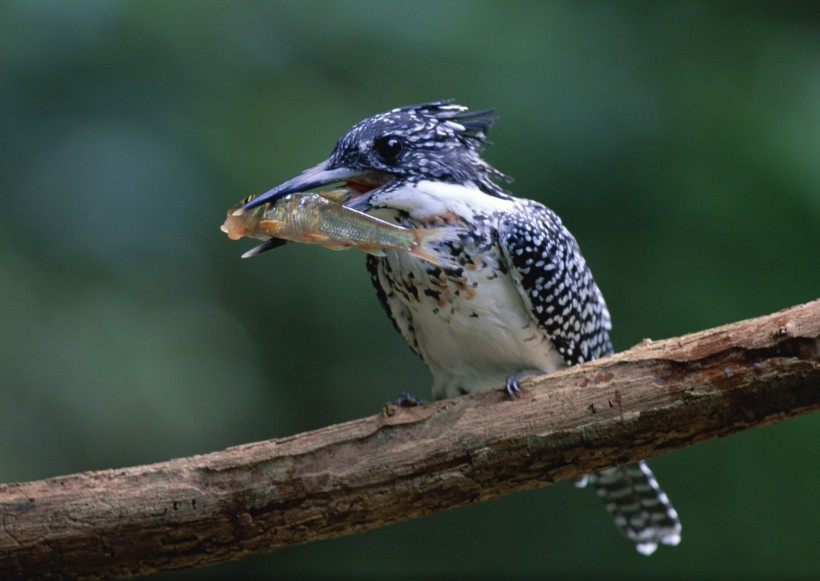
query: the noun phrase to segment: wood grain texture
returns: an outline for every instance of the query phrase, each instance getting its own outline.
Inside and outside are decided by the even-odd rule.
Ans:
[[[239,446],[208,454],[143,466],[81,473],[38,481],[0,485],[0,578],[71,578],[122,577],[225,561],[293,544],[356,532],[574,477],[612,465],[647,458],[713,438],[820,409],[820,300],[766,316],[663,341],[646,341],[624,353],[523,382],[524,395],[511,401],[502,391],[485,392],[411,408],[387,405],[380,414],[295,436]]]

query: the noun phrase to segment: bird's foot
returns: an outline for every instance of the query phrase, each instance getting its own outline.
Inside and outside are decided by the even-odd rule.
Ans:
[[[537,370],[531,369],[529,370],[524,370],[507,377],[504,390],[508,397],[515,399],[521,397],[523,393],[523,389],[520,385],[520,381],[529,377],[537,375],[544,372]]]
[[[394,400],[394,404],[399,407],[413,407],[421,405],[427,403],[427,401],[421,398],[418,398],[412,394],[408,392],[403,392],[398,395],[398,397]]]
[[[505,393],[511,398],[516,398],[521,396],[522,390],[519,383],[519,379],[517,375],[512,375],[507,378],[505,385]]]

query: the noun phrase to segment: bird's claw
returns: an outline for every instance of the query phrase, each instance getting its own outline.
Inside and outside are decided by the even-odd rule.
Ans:
[[[394,404],[399,407],[413,407],[421,405],[427,403],[425,399],[419,398],[408,392],[403,392],[398,395],[398,397],[394,400]]]
[[[522,389],[519,383],[518,377],[514,375],[507,377],[505,385],[505,391],[508,396],[512,398],[520,397],[522,393]]]

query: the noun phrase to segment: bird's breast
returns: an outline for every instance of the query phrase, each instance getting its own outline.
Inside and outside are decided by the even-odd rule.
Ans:
[[[406,309],[393,309],[394,316],[407,317],[399,326],[412,329],[417,349],[434,376],[434,396],[449,397],[460,393],[501,386],[507,377],[525,370],[551,371],[563,364],[552,345],[527,309],[509,273],[508,267],[497,242],[495,232],[487,222],[477,227],[452,226],[461,230],[454,240],[442,244],[439,250],[460,267],[453,269],[440,268],[402,253],[390,252],[381,260],[380,278],[388,296],[404,305]]]

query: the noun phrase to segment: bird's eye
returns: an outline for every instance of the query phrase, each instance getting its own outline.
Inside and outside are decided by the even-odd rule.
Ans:
[[[388,135],[377,138],[374,142],[374,148],[378,156],[384,161],[389,163],[395,161],[402,151],[403,145],[400,139],[392,135]]]

